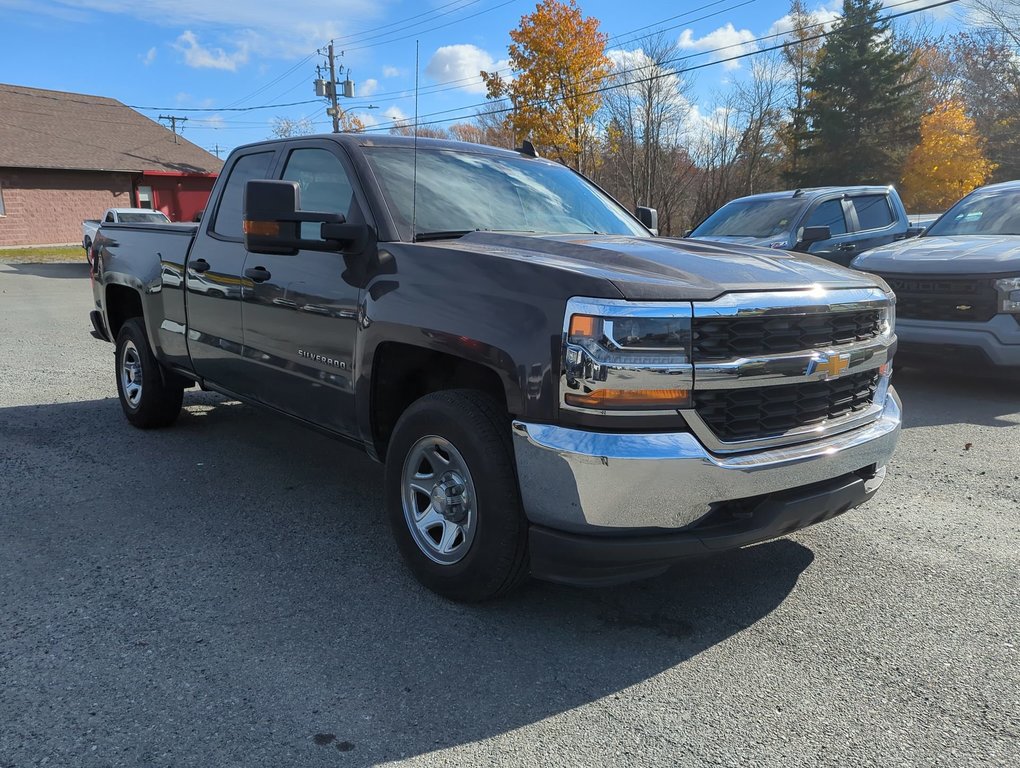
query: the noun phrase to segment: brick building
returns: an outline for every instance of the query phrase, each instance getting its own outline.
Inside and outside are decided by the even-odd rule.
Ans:
[[[81,243],[81,221],[99,217],[109,207],[142,207],[160,209],[173,220],[189,221],[203,207],[222,163],[216,157],[114,99],[0,84],[0,247],[71,244]]]

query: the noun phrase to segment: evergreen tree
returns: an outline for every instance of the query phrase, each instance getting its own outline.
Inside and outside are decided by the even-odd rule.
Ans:
[[[918,79],[913,76],[913,59],[893,45],[888,22],[881,20],[881,0],[844,0],[842,17],[834,27],[808,77],[808,96],[803,108],[803,154],[794,180],[801,186],[872,183],[887,184],[899,179],[908,153],[917,142],[920,118]]]

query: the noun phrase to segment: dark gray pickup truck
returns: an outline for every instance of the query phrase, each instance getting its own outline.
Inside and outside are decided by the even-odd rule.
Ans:
[[[449,142],[335,134],[249,145],[232,152],[199,225],[103,225],[93,248],[94,336],[116,343],[115,375],[123,412],[142,429],[170,425],[181,409],[184,389],[195,384],[277,411],[358,446],[385,465],[385,498],[393,532],[410,569],[428,587],[455,600],[480,600],[504,594],[528,575],[576,584],[606,584],[661,572],[678,559],[763,541],[838,515],[868,500],[881,485],[900,430],[900,403],[889,383],[895,345],[893,297],[882,280],[808,256],[751,247],[654,238],[654,212],[641,210],[642,223],[582,176],[532,153]]]

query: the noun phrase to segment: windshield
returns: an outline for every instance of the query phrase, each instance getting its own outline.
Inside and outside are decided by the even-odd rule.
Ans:
[[[718,210],[692,231],[691,237],[709,236],[765,238],[789,235],[798,216],[804,205],[803,198],[781,198],[777,199],[739,200],[728,203]]]
[[[969,195],[960,201],[924,233],[923,237],[959,235],[1020,235],[1020,189],[992,192],[980,192]]]
[[[159,212],[148,213],[132,212],[121,212],[119,215],[119,221],[122,223],[168,223],[169,219],[163,214]]]
[[[431,233],[453,236],[476,230],[544,233],[548,234],[591,233],[648,236],[648,232],[617,204],[567,167],[543,160],[451,150],[419,149],[417,153],[417,196],[413,200],[414,152],[411,147],[366,147],[365,154],[378,179],[402,239],[412,241],[411,222],[414,217],[414,236],[423,239]]]

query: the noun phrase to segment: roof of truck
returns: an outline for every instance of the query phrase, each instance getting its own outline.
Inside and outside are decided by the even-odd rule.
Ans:
[[[813,187],[763,193],[738,198],[730,202],[765,199],[801,198],[809,200],[822,196],[842,193],[846,194],[863,193],[870,193],[875,194],[884,193],[893,188],[889,185],[849,185],[845,186],[835,186]]]
[[[470,142],[420,137],[415,141],[414,137],[381,133],[376,134],[358,133],[327,133],[308,136],[290,137],[290,140],[327,139],[352,147],[398,147],[413,148],[417,142],[418,149],[445,149],[487,154],[511,156],[530,156],[520,150],[503,148]],[[271,139],[266,141],[245,145],[237,149],[279,144],[282,139]]]

